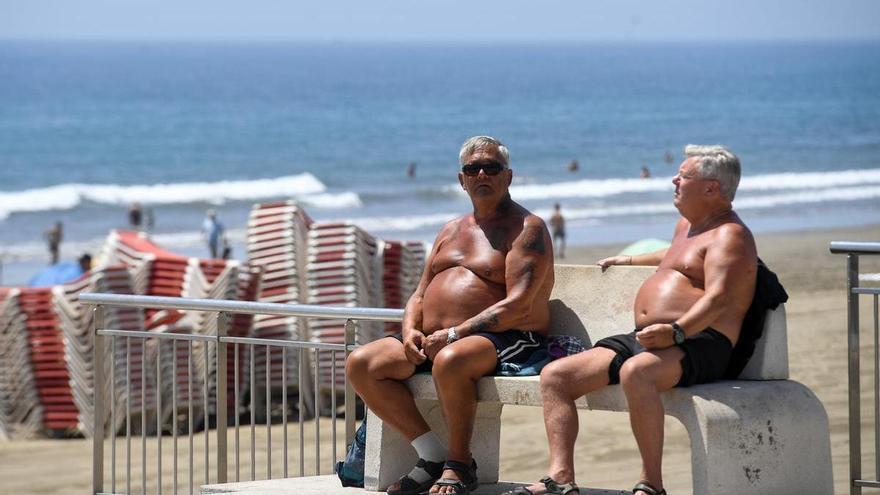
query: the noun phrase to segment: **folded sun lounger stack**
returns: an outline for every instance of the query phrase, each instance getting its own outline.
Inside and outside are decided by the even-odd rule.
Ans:
[[[93,314],[92,307],[80,303],[77,298],[81,292],[93,292],[123,294],[132,294],[132,282],[125,265],[101,267],[70,283],[52,287],[52,298],[54,309],[64,338],[70,387],[79,413],[79,430],[87,437],[92,437],[94,425],[93,397],[94,393],[94,353]],[[113,338],[104,349],[105,397],[111,397],[111,366],[116,362],[115,396],[109,400],[115,400],[118,410],[124,403],[126,380],[123,368],[126,346],[124,338],[115,338],[115,350],[112,345]],[[104,329],[137,331],[143,329],[143,312],[137,308],[107,306],[104,311]],[[143,343],[137,338],[132,345],[142,353]],[[139,387],[140,373],[134,372],[131,381]],[[118,429],[124,418],[119,413],[116,417],[117,423],[111,427]],[[110,360],[115,354],[115,361]]]
[[[254,205],[250,213],[247,228],[247,240],[248,262],[252,268],[261,270],[256,299],[260,302],[295,304],[305,303],[305,277],[307,237],[312,220],[294,201],[280,201]],[[308,323],[305,319],[285,316],[254,315],[252,337],[285,340],[306,340],[308,335]],[[299,354],[296,349],[287,349],[287,369],[283,370],[284,350],[273,346],[269,354],[270,387],[277,392],[282,386],[284,374],[289,389],[297,389],[299,377]],[[256,348],[254,352],[255,370],[257,378],[261,385],[265,383],[267,363],[265,349]],[[304,389],[305,406],[312,411],[310,396]],[[241,348],[241,352],[249,356],[250,349]],[[258,392],[262,394],[266,387],[260,386]]]
[[[422,243],[415,242],[385,241],[383,256],[383,291],[385,308],[404,308],[410,296],[418,284],[424,265],[424,247]],[[401,325],[397,323],[385,323],[385,333],[389,335],[401,332]]]
[[[38,394],[31,364],[26,325],[26,318],[19,305],[20,289],[0,288],[0,439],[21,438],[31,437],[42,428],[43,418],[43,409]]]
[[[246,373],[249,369],[249,355],[244,346],[238,346],[238,367],[235,366],[235,345],[228,345],[227,350],[227,392],[228,404],[231,409],[235,398],[235,371],[238,371],[240,399],[249,390],[249,380]],[[236,299],[243,301],[256,301],[261,277],[261,268],[254,267],[248,262],[240,264],[236,286]],[[237,337],[252,337],[252,331],[254,315],[237,313],[230,315],[227,335]]]
[[[67,431],[78,429],[78,410],[73,397],[65,355],[65,345],[59,322],[53,307],[51,287],[20,289],[19,303],[21,310],[25,314],[31,364],[40,401],[43,407],[43,427],[47,430]]]
[[[314,223],[309,233],[308,304],[349,307],[382,307],[382,249],[381,242],[355,225],[348,223]],[[310,323],[310,340],[314,342],[335,343],[345,343],[345,319],[316,319]],[[383,336],[383,322],[360,321],[357,325],[356,343],[363,344]],[[332,359],[329,352],[321,353],[319,376],[321,387],[332,387],[331,363]],[[344,384],[344,360],[338,359],[336,363],[336,388]]]
[[[237,296],[238,270],[238,261],[212,260],[190,258],[163,250],[141,234],[127,231],[114,231],[108,240],[109,248],[105,247],[104,252],[109,260],[117,260],[127,263],[134,276],[140,276],[144,279],[143,288],[145,295],[177,297],[233,299]],[[188,344],[180,341],[176,346],[170,341],[164,340],[161,345],[162,394],[163,418],[171,413],[173,389],[177,388],[178,405],[183,411],[188,407],[190,383],[188,379],[188,366],[192,366],[192,399],[194,411],[204,409],[202,389],[207,375],[209,398],[213,400],[212,388],[215,383],[211,357],[215,351],[215,346],[197,342],[192,344],[193,355],[190,363],[188,359]],[[145,314],[145,329],[159,333],[194,333],[206,335],[217,335],[216,313],[210,312],[146,309]],[[146,364],[147,376],[155,376],[156,351],[160,350],[156,342],[151,341],[147,343]],[[143,276],[145,263],[149,267]],[[209,401],[209,408],[213,409],[213,404]],[[156,383],[155,378],[147,383]],[[174,354],[177,358],[175,365]]]
[[[419,241],[406,241],[401,273],[401,292],[403,297],[404,306],[417,287],[424,270],[426,255],[426,247],[424,243]]]

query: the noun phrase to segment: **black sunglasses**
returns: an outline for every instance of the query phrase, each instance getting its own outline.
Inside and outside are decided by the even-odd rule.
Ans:
[[[473,177],[478,175],[481,169],[487,176],[495,176],[505,169],[505,165],[496,161],[488,161],[484,162],[479,162],[466,164],[462,166],[461,171],[464,175]]]

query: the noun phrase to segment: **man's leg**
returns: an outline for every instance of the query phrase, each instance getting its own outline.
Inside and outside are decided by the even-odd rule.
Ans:
[[[346,361],[346,375],[355,390],[369,408],[384,421],[402,433],[410,442],[429,431],[429,427],[420,413],[408,388],[401,382],[414,374],[415,366],[406,359],[402,342],[393,338],[381,338],[354,351]]]
[[[681,378],[682,370],[680,362],[685,353],[679,347],[671,347],[662,350],[643,352],[626,361],[620,369],[621,384],[627,400],[631,425],[642,459],[642,468],[641,479],[646,480],[659,490],[663,488],[662,475],[662,456],[664,437],[664,409],[659,393],[674,387]]]
[[[432,374],[449,433],[449,449],[447,458],[470,465],[471,459],[470,443],[475,419],[477,403],[477,393],[476,382],[482,377],[492,373],[496,369],[497,361],[495,345],[489,339],[478,336],[464,338],[446,346],[435,356]],[[460,479],[460,475],[451,469],[443,472],[443,478]],[[451,487],[436,487],[431,488],[431,493],[452,493]]]
[[[542,370],[540,382],[544,415],[544,422],[548,440],[550,463],[548,474],[554,481],[562,484],[575,482],[573,451],[579,427],[575,402],[579,397],[608,385],[609,381],[608,368],[616,353],[608,348],[596,347],[587,351],[551,362]],[[528,488],[536,495],[546,492],[544,484],[535,484]]]

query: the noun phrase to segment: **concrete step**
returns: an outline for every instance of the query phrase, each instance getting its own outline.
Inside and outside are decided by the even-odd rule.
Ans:
[[[240,495],[377,495],[385,492],[373,492],[358,488],[342,488],[336,475],[252,481],[209,485],[204,485],[199,489],[202,495],[230,493]],[[501,482],[497,484],[481,485],[472,495],[498,495],[506,491],[522,485],[522,483]],[[630,492],[611,490],[590,489],[580,488],[581,495],[625,495]]]

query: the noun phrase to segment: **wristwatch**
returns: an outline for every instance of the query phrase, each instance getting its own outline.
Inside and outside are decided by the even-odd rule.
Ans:
[[[673,322],[671,325],[673,329],[673,340],[675,345],[680,345],[685,342],[686,336],[681,326],[677,322]]]
[[[450,327],[447,331],[447,344],[449,344],[459,340],[459,337],[456,330],[454,326]]]

